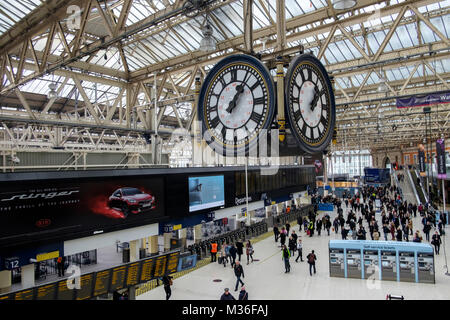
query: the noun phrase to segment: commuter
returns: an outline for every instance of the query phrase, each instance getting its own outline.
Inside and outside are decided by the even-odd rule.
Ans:
[[[395,240],[395,229],[396,231],[395,225],[392,221],[390,225],[390,230],[392,238],[391,240]]]
[[[411,233],[412,236],[413,234],[413,222],[411,218],[408,220],[408,228]]]
[[[224,243],[221,248],[220,253],[220,257],[221,261],[220,261],[226,268],[226,264],[228,261],[229,246],[225,243]]]
[[[59,277],[63,277],[64,275],[64,262],[62,257],[58,257],[57,260],[57,265],[58,275]]]
[[[303,221],[302,217],[299,215],[297,218],[297,223],[299,227],[299,232],[301,232]]]
[[[417,213],[417,206],[415,203],[412,207],[412,209],[414,213],[414,217],[418,216],[416,215]]]
[[[289,259],[291,255],[289,249],[284,245],[283,244],[282,251],[282,258],[284,262],[286,271],[284,272],[286,273],[290,272],[290,264]]]
[[[245,279],[244,271],[242,267],[242,266],[239,261],[236,261],[235,265],[234,266],[234,272],[237,279],[235,289],[236,292],[238,290],[238,286],[240,282],[242,287],[243,285],[244,287],[244,283],[241,279],[241,275],[243,279],[244,277]]]
[[[284,227],[283,226],[280,234],[280,240],[281,248],[284,244],[285,246],[286,238],[286,232]]]
[[[229,253],[230,251],[231,260],[230,258],[231,263],[231,267],[234,267],[236,260],[236,256],[237,250],[235,246],[233,245],[235,244],[231,244]]]
[[[288,247],[293,256],[295,255],[296,246],[296,242],[294,238],[293,239],[292,234],[289,238],[288,245]]]
[[[235,300],[235,298],[230,294],[232,293],[230,293],[228,288],[226,288],[225,287],[224,292],[221,297],[220,300]]]
[[[238,261],[241,261],[241,257],[243,253],[243,248],[244,246],[241,240],[238,240],[236,243],[237,254],[238,256]]]
[[[439,256],[440,246],[442,243],[441,237],[438,233],[438,231],[436,231],[432,238],[431,244],[433,244],[435,248],[435,253]]]
[[[172,292],[170,287],[173,283],[172,278],[173,280],[173,277],[169,275],[164,275],[162,278],[162,280],[165,292],[166,292],[166,300],[169,300],[170,297]]]
[[[312,269],[314,269],[314,274],[316,274],[316,270],[315,261],[317,260],[317,256],[315,254],[313,249],[312,252],[308,254],[307,259],[309,266],[309,270],[311,277],[312,275]]]
[[[314,221],[310,221],[308,228],[310,238],[311,237],[312,237],[314,233]]]
[[[380,232],[379,234],[378,228],[374,230],[373,235],[373,240],[374,240],[378,241],[380,237]]]
[[[301,262],[303,262],[302,253],[302,241],[303,240],[299,239],[297,245],[298,256],[297,257],[295,261],[298,262],[299,257],[301,260]]]
[[[277,225],[274,225],[273,230],[275,238],[275,242],[278,242],[278,240],[280,233],[278,228]]]
[[[248,300],[248,293],[245,288],[245,286],[242,286],[239,296],[238,300]]]
[[[316,224],[317,232],[319,237],[321,234],[322,224],[322,220],[320,219],[319,218]]]
[[[356,234],[357,240],[364,240],[364,235],[362,231],[362,228],[360,228]]]
[[[336,217],[333,222],[333,227],[336,234],[338,234],[339,225],[339,221],[338,217]]]
[[[401,242],[403,237],[403,233],[400,227],[398,227],[397,232],[396,239]]]
[[[252,245],[250,241],[249,239],[246,245],[247,264],[248,266],[249,262],[249,257],[251,258],[251,262],[253,262],[253,254],[254,250]]]
[[[217,257],[217,248],[218,246],[216,242],[212,242],[214,243],[211,243],[211,251],[210,249],[211,257],[211,262],[216,262],[217,258],[216,255]]]
[[[347,240],[347,235],[349,231],[350,230],[345,229],[345,227],[342,227],[341,230],[342,240]]]
[[[417,230],[414,235],[413,240],[413,242],[420,242],[418,243],[422,242],[423,239],[421,235],[420,234],[419,230]]]
[[[426,240],[429,241],[430,241],[430,234],[431,228],[431,224],[429,221],[424,225],[423,230],[424,234],[425,232]]]
[[[298,237],[298,236],[295,232],[295,230],[293,230],[291,234],[292,238],[293,238],[295,243],[297,243]]]
[[[445,233],[444,226],[442,220],[439,220],[438,224],[438,228],[440,235],[444,235]]]
[[[291,226],[290,225],[288,221],[286,224],[286,236],[289,236],[289,231]]]

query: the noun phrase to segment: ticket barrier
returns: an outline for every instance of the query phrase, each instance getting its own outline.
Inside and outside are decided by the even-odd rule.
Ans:
[[[367,279],[378,279],[379,271],[379,263],[378,250],[363,250],[364,256],[363,255],[364,260],[364,278]]]
[[[347,250],[346,261],[347,259],[347,277],[350,278],[361,278],[361,251],[359,250]]]
[[[412,252],[400,252],[399,255],[399,265],[400,281],[410,282],[414,282],[416,281],[415,272],[415,262],[414,253]]]
[[[337,277],[345,277],[345,271],[344,254],[344,250],[342,249],[330,249],[329,252],[330,257],[329,258],[330,263],[329,267],[330,271],[330,276]]]
[[[433,253],[419,253],[418,256],[418,278],[419,282],[430,283],[435,283],[434,257]]]
[[[397,273],[396,256],[396,252],[394,251],[382,251],[381,254],[382,276],[383,281],[384,280],[388,280],[397,281]]]

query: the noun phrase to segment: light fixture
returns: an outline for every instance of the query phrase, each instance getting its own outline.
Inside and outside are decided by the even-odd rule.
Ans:
[[[201,38],[200,46],[199,50],[205,52],[213,51],[216,50],[216,40],[212,37],[213,31],[212,27],[211,26],[207,20],[206,25],[201,28],[201,29],[203,36],[202,40]]]
[[[335,0],[333,3],[333,8],[337,10],[342,10],[349,9],[355,6],[356,4],[356,0]]]
[[[50,91],[49,91],[47,96],[49,100],[50,99],[56,99],[58,95],[57,96],[56,87],[57,86],[56,83],[52,82],[51,82],[48,87],[49,87]]]

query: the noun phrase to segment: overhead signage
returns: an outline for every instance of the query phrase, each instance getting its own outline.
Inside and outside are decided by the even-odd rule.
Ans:
[[[416,95],[408,97],[402,98],[396,98],[396,104],[397,108],[417,107],[438,104],[450,103],[450,91],[439,93],[420,95]]]
[[[426,176],[425,170],[426,172],[425,161],[425,148],[423,144],[419,144],[418,156],[419,166],[420,175],[422,176]]]
[[[436,156],[437,164],[438,178],[441,179],[445,179],[446,177],[446,164],[445,147],[445,143],[443,139],[438,139],[436,142],[436,151],[437,158]]]
[[[36,258],[37,262],[48,260],[52,259],[57,258],[60,256],[59,251],[52,251],[54,252],[44,253],[36,255]]]

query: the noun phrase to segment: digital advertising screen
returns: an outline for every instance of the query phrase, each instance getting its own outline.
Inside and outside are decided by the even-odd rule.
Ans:
[[[196,266],[197,259],[197,255],[195,254],[193,255],[182,257],[180,257],[177,270],[178,272],[193,268]]]
[[[191,177],[188,178],[189,194],[189,212],[193,212],[206,209],[220,207],[225,205],[224,184],[224,178],[223,174],[218,176],[213,176]]]
[[[22,183],[14,182],[10,183],[0,182],[0,213],[2,213],[2,222],[0,226],[0,246],[18,242],[22,240],[29,242],[42,239],[41,234],[52,238],[56,235],[63,239],[70,238],[70,235],[77,235],[81,232],[85,235],[93,234],[97,231],[107,232],[111,230],[123,229],[157,222],[165,215],[164,200],[164,181],[163,177],[150,176],[146,177],[125,176],[119,177],[87,178],[64,180],[39,180]]]

